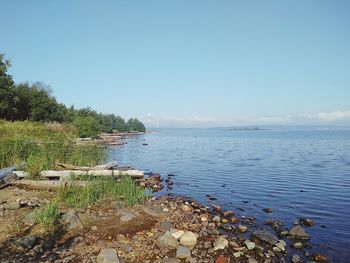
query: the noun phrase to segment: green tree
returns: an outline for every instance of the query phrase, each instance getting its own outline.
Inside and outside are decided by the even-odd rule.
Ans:
[[[11,75],[8,74],[8,69],[11,65],[9,60],[5,59],[5,58],[4,54],[0,54],[0,119],[4,119],[13,120],[15,119],[17,113],[17,109],[16,105],[18,101],[14,88],[14,82]]]
[[[143,123],[142,122],[135,118],[130,118],[127,122],[127,130],[130,132],[145,132],[146,130],[146,129]]]

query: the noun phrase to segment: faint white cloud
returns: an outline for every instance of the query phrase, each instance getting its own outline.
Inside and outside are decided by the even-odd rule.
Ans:
[[[321,121],[328,122],[341,121],[346,120],[350,120],[350,110],[346,110],[348,111],[342,111],[326,112],[322,112],[314,114],[307,114],[306,116],[308,119]]]
[[[306,124],[336,123],[350,121],[350,109],[349,111],[345,111],[323,112],[311,114],[290,114],[283,116],[251,116],[239,115],[222,118],[206,117],[200,116],[186,117],[164,116],[158,116],[152,113],[148,113],[146,117],[143,120],[147,127],[197,127],[195,128],[208,127],[233,126],[254,125],[283,125]]]

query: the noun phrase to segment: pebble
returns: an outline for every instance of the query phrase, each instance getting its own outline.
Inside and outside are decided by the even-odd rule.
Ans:
[[[194,247],[197,243],[197,235],[194,233],[190,231],[186,231],[185,233],[181,235],[180,240],[181,245],[188,247]]]
[[[228,263],[229,262],[229,258],[221,255],[222,256],[220,256],[216,259],[215,263]]]
[[[300,256],[295,254],[295,255],[292,256],[292,262],[295,263],[299,263],[301,259],[300,260]]]
[[[190,212],[192,210],[191,207],[190,207],[187,205],[182,205],[181,208],[183,212]]]
[[[292,247],[296,249],[300,249],[303,248],[303,244],[300,242],[297,242],[293,243]]]
[[[231,219],[231,223],[235,224],[239,222],[240,220],[236,217],[232,217]]]
[[[233,211],[229,210],[227,212],[226,210],[223,214],[224,217],[230,217],[235,215],[235,213]]]
[[[238,228],[238,229],[240,233],[244,233],[247,232],[248,229],[249,228],[243,225],[239,225]]]
[[[176,257],[180,259],[182,259],[187,258],[191,256],[191,252],[189,248],[188,247],[180,246],[177,249],[176,253]]]
[[[228,245],[229,241],[228,243],[228,240],[221,236],[217,238],[214,242],[214,251],[221,249],[225,249]]]
[[[244,243],[248,250],[253,250],[255,247],[256,246],[255,243],[250,241],[251,240],[246,240]]]

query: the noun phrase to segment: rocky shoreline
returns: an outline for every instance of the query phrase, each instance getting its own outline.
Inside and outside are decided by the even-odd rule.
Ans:
[[[25,209],[26,213],[19,217],[24,228],[22,232],[10,236],[1,246],[0,262],[60,262],[64,263],[73,262],[145,262],[167,263],[178,262],[214,262],[218,263],[231,262],[247,262],[251,263],[262,262],[328,262],[327,258],[320,254],[310,254],[306,248],[309,235],[304,227],[314,225],[312,220],[304,219],[290,229],[285,229],[282,222],[275,220],[269,220],[257,229],[249,226],[256,223],[253,217],[237,217],[234,211],[224,211],[218,206],[209,207],[199,203],[191,198],[169,195],[150,199],[144,204],[129,208],[120,208],[117,203],[107,200],[92,207],[81,209],[70,209],[62,212],[60,223],[63,227],[61,232],[49,237],[44,235],[37,229],[32,217],[34,213],[30,210],[41,205],[43,199],[18,199],[19,205],[16,209]],[[22,192],[22,196],[39,196],[41,192],[7,188],[6,191],[17,193]],[[160,185],[161,181],[158,175],[153,175],[142,183],[148,186],[156,185],[157,179]],[[15,210],[8,210],[8,215]]]

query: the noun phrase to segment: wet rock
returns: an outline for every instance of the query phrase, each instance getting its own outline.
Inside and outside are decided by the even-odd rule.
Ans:
[[[262,210],[266,213],[272,213],[273,211],[273,209],[271,208],[263,208]]]
[[[223,216],[227,218],[228,217],[234,216],[236,214],[232,211],[228,210],[229,211],[225,211],[223,214]]]
[[[244,243],[244,244],[247,248],[249,250],[253,250],[255,248],[256,244],[255,243],[250,241],[251,240],[246,240]]]
[[[228,240],[221,236],[217,238],[214,242],[214,251],[222,249],[226,249],[224,248],[228,247],[229,242],[228,241]]]
[[[288,234],[288,237],[292,239],[297,239],[308,240],[310,238],[309,235],[301,226],[298,225],[291,228]]]
[[[70,209],[63,215],[61,220],[62,224],[66,227],[67,230],[80,229],[82,229],[82,225],[80,220],[75,210],[74,209]]]
[[[275,245],[280,251],[285,252],[286,248],[286,244],[284,240],[279,240]]]
[[[240,220],[236,217],[232,217],[231,219],[231,223],[235,224],[239,222]]]
[[[197,243],[197,235],[194,233],[190,231],[186,231],[185,233],[181,235],[180,240],[181,245],[188,247],[194,247]]]
[[[220,213],[222,209],[220,206],[216,205],[212,205],[215,212],[216,211],[218,213]]]
[[[302,249],[303,248],[303,244],[300,242],[296,242],[292,244],[292,247],[296,249]]]
[[[36,245],[38,238],[35,236],[26,236],[17,239],[14,244],[15,246],[20,247],[27,249],[31,249]]]
[[[238,227],[238,231],[241,233],[243,233],[247,232],[248,229],[249,228],[243,225],[239,225]]]
[[[170,232],[166,232],[163,236],[159,237],[156,242],[157,247],[162,250],[171,249],[175,249],[179,246],[178,245],[177,239],[172,236]]]
[[[299,223],[304,226],[308,226],[310,227],[315,225],[315,222],[311,219],[303,218],[299,218]]]
[[[177,249],[176,253],[176,257],[180,259],[182,259],[187,258],[191,256],[191,252],[189,248],[188,247],[180,246]]]
[[[295,263],[299,263],[301,260],[300,256],[295,254],[295,255],[292,256],[292,262]]]
[[[253,232],[252,235],[253,238],[256,238],[261,241],[271,246],[278,242],[278,238],[276,236],[269,232],[263,229],[264,230],[258,230]]]
[[[29,226],[33,226],[36,222],[36,214],[33,210],[33,212],[28,213],[23,219],[24,224]]]
[[[100,253],[98,254],[97,259],[97,263],[120,263],[120,262],[119,258],[115,249],[111,249],[109,248],[107,249],[102,249]]]
[[[326,256],[321,254],[318,254],[314,256],[314,260],[318,263],[324,263],[328,262],[328,260]]]

